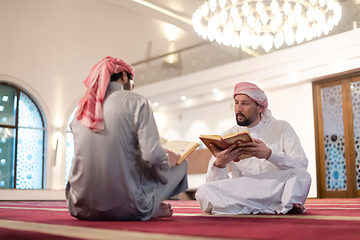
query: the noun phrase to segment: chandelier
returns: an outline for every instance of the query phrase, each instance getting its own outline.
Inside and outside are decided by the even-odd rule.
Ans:
[[[342,15],[342,9],[337,0],[239,0],[206,0],[193,14],[192,21],[194,30],[205,39],[207,38],[212,41],[216,40],[219,44],[236,47],[251,47],[256,50],[260,45],[268,53],[274,45],[278,49],[285,43],[289,46],[294,44],[295,40],[299,44],[305,40],[309,41],[324,34],[327,35],[340,20]]]

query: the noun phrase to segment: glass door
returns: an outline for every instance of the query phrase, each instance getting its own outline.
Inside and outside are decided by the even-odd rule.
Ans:
[[[355,197],[359,196],[360,185],[359,174],[360,149],[360,77],[318,83],[314,83],[313,87],[314,95],[314,104],[316,139],[318,190],[318,197]]]

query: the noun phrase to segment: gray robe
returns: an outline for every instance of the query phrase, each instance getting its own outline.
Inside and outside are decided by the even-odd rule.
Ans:
[[[135,93],[123,90],[122,84],[110,82],[103,104],[104,128],[101,132],[95,133],[77,121],[76,116],[70,126],[74,136],[75,155],[72,164],[66,189],[66,196],[68,207],[71,215],[80,219],[93,220],[147,220],[160,205],[163,200],[187,189],[187,179],[186,175],[187,167],[186,161],[170,169],[167,155],[159,140],[159,136],[152,110],[147,99]]]

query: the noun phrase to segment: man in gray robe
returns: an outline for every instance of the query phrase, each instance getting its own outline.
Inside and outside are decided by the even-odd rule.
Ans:
[[[171,205],[162,201],[187,189],[187,165],[185,160],[181,165],[176,165],[179,155],[164,149],[159,141],[159,135],[150,104],[146,98],[130,91],[133,87],[132,78],[134,74],[132,67],[120,59],[108,57],[94,66],[89,76],[85,81],[88,91],[80,102],[74,119],[70,125],[74,136],[75,155],[72,164],[66,189],[66,197],[70,214],[77,218],[87,220],[147,220],[153,217],[170,217],[172,213]]]

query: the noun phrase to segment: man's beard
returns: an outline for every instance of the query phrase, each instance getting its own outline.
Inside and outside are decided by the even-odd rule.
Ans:
[[[236,116],[236,120],[238,125],[241,126],[248,126],[253,122],[250,119],[246,118],[246,116],[245,115],[241,113],[237,113]],[[239,116],[243,117],[243,120],[240,121],[238,118]]]

